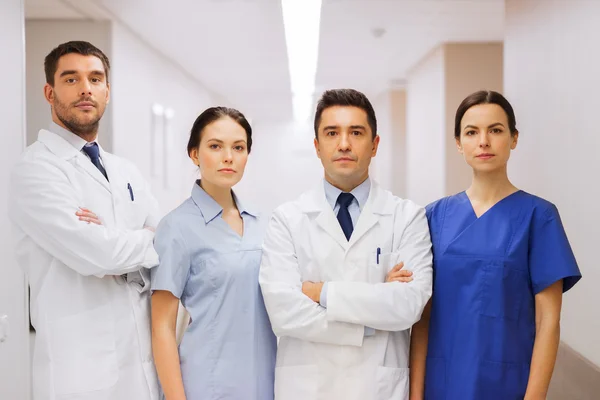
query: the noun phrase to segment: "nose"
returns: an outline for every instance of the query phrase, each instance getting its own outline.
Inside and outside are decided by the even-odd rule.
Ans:
[[[479,147],[486,148],[490,146],[489,141],[489,136],[487,132],[483,132],[479,135],[480,141]]]
[[[86,79],[82,79],[81,82],[81,86],[80,91],[81,89],[80,95],[83,96],[91,96],[91,87],[90,82]]]
[[[231,164],[232,162],[233,157],[233,153],[231,149],[225,149],[223,156],[224,157],[223,162],[226,163]]]
[[[351,147],[348,133],[342,133],[340,136],[340,140],[338,146],[338,150],[344,152],[349,151]]]

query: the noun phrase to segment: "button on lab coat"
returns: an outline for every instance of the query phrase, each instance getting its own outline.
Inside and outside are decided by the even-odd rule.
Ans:
[[[10,187],[9,211],[15,230],[17,260],[27,275],[31,286],[31,317],[36,333],[32,372],[34,400],[57,400],[68,399],[89,400],[145,400],[158,398],[158,384],[151,353],[149,298],[147,280],[150,271],[139,268],[157,266],[158,257],[152,246],[153,233],[142,228],[157,224],[157,205],[140,173],[130,162],[100,150],[101,158],[109,178],[110,183],[84,154],[60,136],[47,130],[41,130],[37,141],[28,148],[12,171]],[[101,218],[103,225],[88,224],[79,220],[75,213],[79,207],[89,208]]]
[[[419,319],[432,290],[432,265],[431,242],[424,209],[409,201],[397,198],[373,182],[370,193],[349,241],[345,237],[331,207],[326,200],[322,184],[293,202],[285,204],[274,212],[264,244],[259,281],[274,331],[280,337],[275,374],[275,399],[280,400],[310,399],[315,400],[400,400],[407,399],[409,379],[408,369],[409,329]],[[328,282],[327,309],[314,302],[301,292],[302,281]],[[414,271],[414,280],[409,283],[384,283],[387,272],[399,261],[404,261],[407,269]],[[376,329],[375,335],[364,337],[364,326]]]

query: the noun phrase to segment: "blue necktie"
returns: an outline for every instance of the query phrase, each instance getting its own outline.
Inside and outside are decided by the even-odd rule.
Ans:
[[[108,179],[106,171],[102,165],[100,161],[99,153],[99,149],[97,144],[98,143],[94,142],[92,143],[83,147],[83,151],[90,157],[91,161],[105,177],[108,181]]]
[[[350,193],[346,193],[342,192],[338,197],[337,202],[340,206],[337,216],[337,218],[344,233],[348,241],[349,240],[353,231],[353,225],[351,217],[347,207],[354,201],[354,196]]]

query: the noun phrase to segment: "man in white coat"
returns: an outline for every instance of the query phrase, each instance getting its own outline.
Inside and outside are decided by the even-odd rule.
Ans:
[[[32,370],[34,400],[153,400],[158,398],[158,385],[151,352],[148,268],[158,265],[158,257],[152,246],[158,207],[139,171],[129,162],[104,151],[96,142],[99,123],[109,99],[109,61],[102,51],[87,42],[69,42],[57,46],[45,59],[46,84],[43,92],[51,107],[52,121],[48,129],[40,130],[38,140],[28,147],[12,171],[10,187],[9,212],[15,227],[17,260],[28,276],[31,289],[31,320],[36,331]]]
[[[265,239],[259,280],[272,326],[279,339],[275,379],[276,400],[403,400],[409,397],[409,329],[419,319],[432,291],[432,259],[430,235],[424,209],[381,188],[369,176],[369,165],[379,146],[375,113],[367,97],[353,89],[327,90],[318,103],[314,123],[316,152],[324,167],[324,180],[297,200],[280,206],[273,214]]]

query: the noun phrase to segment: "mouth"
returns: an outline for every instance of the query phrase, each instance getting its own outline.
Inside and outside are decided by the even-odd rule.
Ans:
[[[76,108],[83,110],[91,110],[95,108],[95,106],[93,102],[83,101],[85,102],[80,102],[76,104],[75,105]]]
[[[352,158],[348,157],[343,157],[336,159],[333,161],[338,162],[351,162],[356,161]]]
[[[223,168],[225,169],[220,169],[217,171],[223,173],[228,174],[232,174],[236,172],[235,170],[228,168]]]
[[[481,154],[476,156],[477,158],[482,159],[489,159],[495,156],[494,154],[488,153],[483,153]]]

